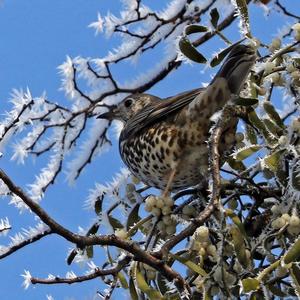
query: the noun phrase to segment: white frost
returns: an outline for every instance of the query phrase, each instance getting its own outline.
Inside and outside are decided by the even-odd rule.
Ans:
[[[23,285],[24,289],[28,289],[28,287],[29,287],[31,283],[31,279],[32,277],[29,271],[25,270],[24,269],[24,274],[21,274],[21,275],[24,279],[23,284],[22,282],[22,287]]]

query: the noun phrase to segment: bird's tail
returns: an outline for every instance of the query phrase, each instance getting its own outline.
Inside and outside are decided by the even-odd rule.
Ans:
[[[232,94],[237,94],[239,93],[248,74],[257,57],[256,52],[251,46],[241,44],[237,44],[239,45],[234,46],[225,60],[219,71],[217,73],[211,83],[212,84],[219,78],[225,78],[227,82],[229,88]]]
[[[238,94],[242,88],[243,84],[246,79],[249,72],[256,59],[256,52],[250,46],[242,45],[235,45],[232,49],[221,67],[208,87],[207,87],[189,104],[188,109],[191,118],[199,119],[199,123],[203,122],[203,118],[208,119],[216,112],[222,108],[232,98],[232,94]]]

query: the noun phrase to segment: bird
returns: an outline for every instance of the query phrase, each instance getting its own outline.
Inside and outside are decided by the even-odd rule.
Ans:
[[[231,99],[239,94],[249,73],[257,58],[255,49],[251,45],[240,44],[233,46],[219,70],[207,87],[194,89],[163,99],[153,95],[144,93],[137,93],[128,96],[117,105],[112,105],[109,110],[96,117],[108,120],[120,120],[124,125],[119,138],[119,146],[120,156],[131,172],[136,177],[148,186],[157,188],[164,191],[164,193],[173,192],[196,186],[203,187],[208,180],[208,147],[207,143],[211,126],[211,117],[225,106]],[[232,117],[227,127],[223,129],[222,135],[219,146],[219,151],[221,155],[233,148],[235,141],[235,134],[238,121],[237,117]]]

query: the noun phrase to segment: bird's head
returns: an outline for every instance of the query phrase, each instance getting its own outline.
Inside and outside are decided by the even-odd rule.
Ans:
[[[152,95],[146,94],[133,94],[129,96],[128,96],[122,101],[117,105],[112,105],[108,111],[96,117],[98,118],[110,120],[119,120],[125,123],[129,120],[137,113],[152,102],[157,100],[160,99]]]

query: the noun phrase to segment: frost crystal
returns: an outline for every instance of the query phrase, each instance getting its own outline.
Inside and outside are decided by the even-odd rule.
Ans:
[[[30,240],[34,238],[38,235],[44,233],[47,229],[48,231],[48,226],[41,222],[40,222],[34,227],[30,227],[27,229],[23,228],[21,231],[21,232],[16,233],[14,236],[10,236],[11,241],[8,246],[11,248],[19,245],[25,241]]]
[[[97,16],[97,21],[90,24],[88,27],[95,29],[95,35],[96,35],[102,32],[103,30],[103,25],[104,21],[101,16],[99,12]]]
[[[28,287],[29,287],[31,283],[31,279],[32,277],[29,271],[25,270],[24,269],[24,274],[21,274],[21,275],[24,279],[23,284],[22,282],[22,287],[23,285],[24,289],[28,289]]]
[[[4,219],[0,219],[0,234],[5,235],[7,234],[9,229],[11,229],[11,226],[7,217]]]
[[[67,96],[68,96],[72,99],[74,98],[76,93],[74,85],[74,70],[73,63],[72,59],[68,56],[67,55],[66,61],[58,67],[59,71],[63,78],[62,79],[61,90],[63,90]]]
[[[105,195],[116,201],[120,200],[119,196],[120,192],[120,189],[124,188],[127,182],[128,178],[130,174],[129,170],[125,168],[122,168],[120,172],[121,173],[116,174],[115,177],[112,182],[108,183],[104,185],[97,183],[95,184],[95,188],[91,190],[90,189],[89,195],[85,203],[85,207],[89,209],[94,209],[95,203],[97,200]]]
[[[77,278],[76,274],[72,271],[70,271],[66,273],[66,278],[68,279],[72,279]]]
[[[93,261],[90,261],[87,263],[87,267],[88,266],[90,270],[89,269],[88,273],[93,272],[98,268]]]
[[[106,129],[107,122],[104,120],[94,119],[94,123],[90,129],[88,134],[88,138],[81,144],[80,149],[75,157],[72,161],[68,163],[67,172],[67,178],[69,183],[72,184],[79,175],[83,166],[93,158],[103,152],[109,149],[109,145],[108,141],[99,139],[99,137],[103,135]]]

